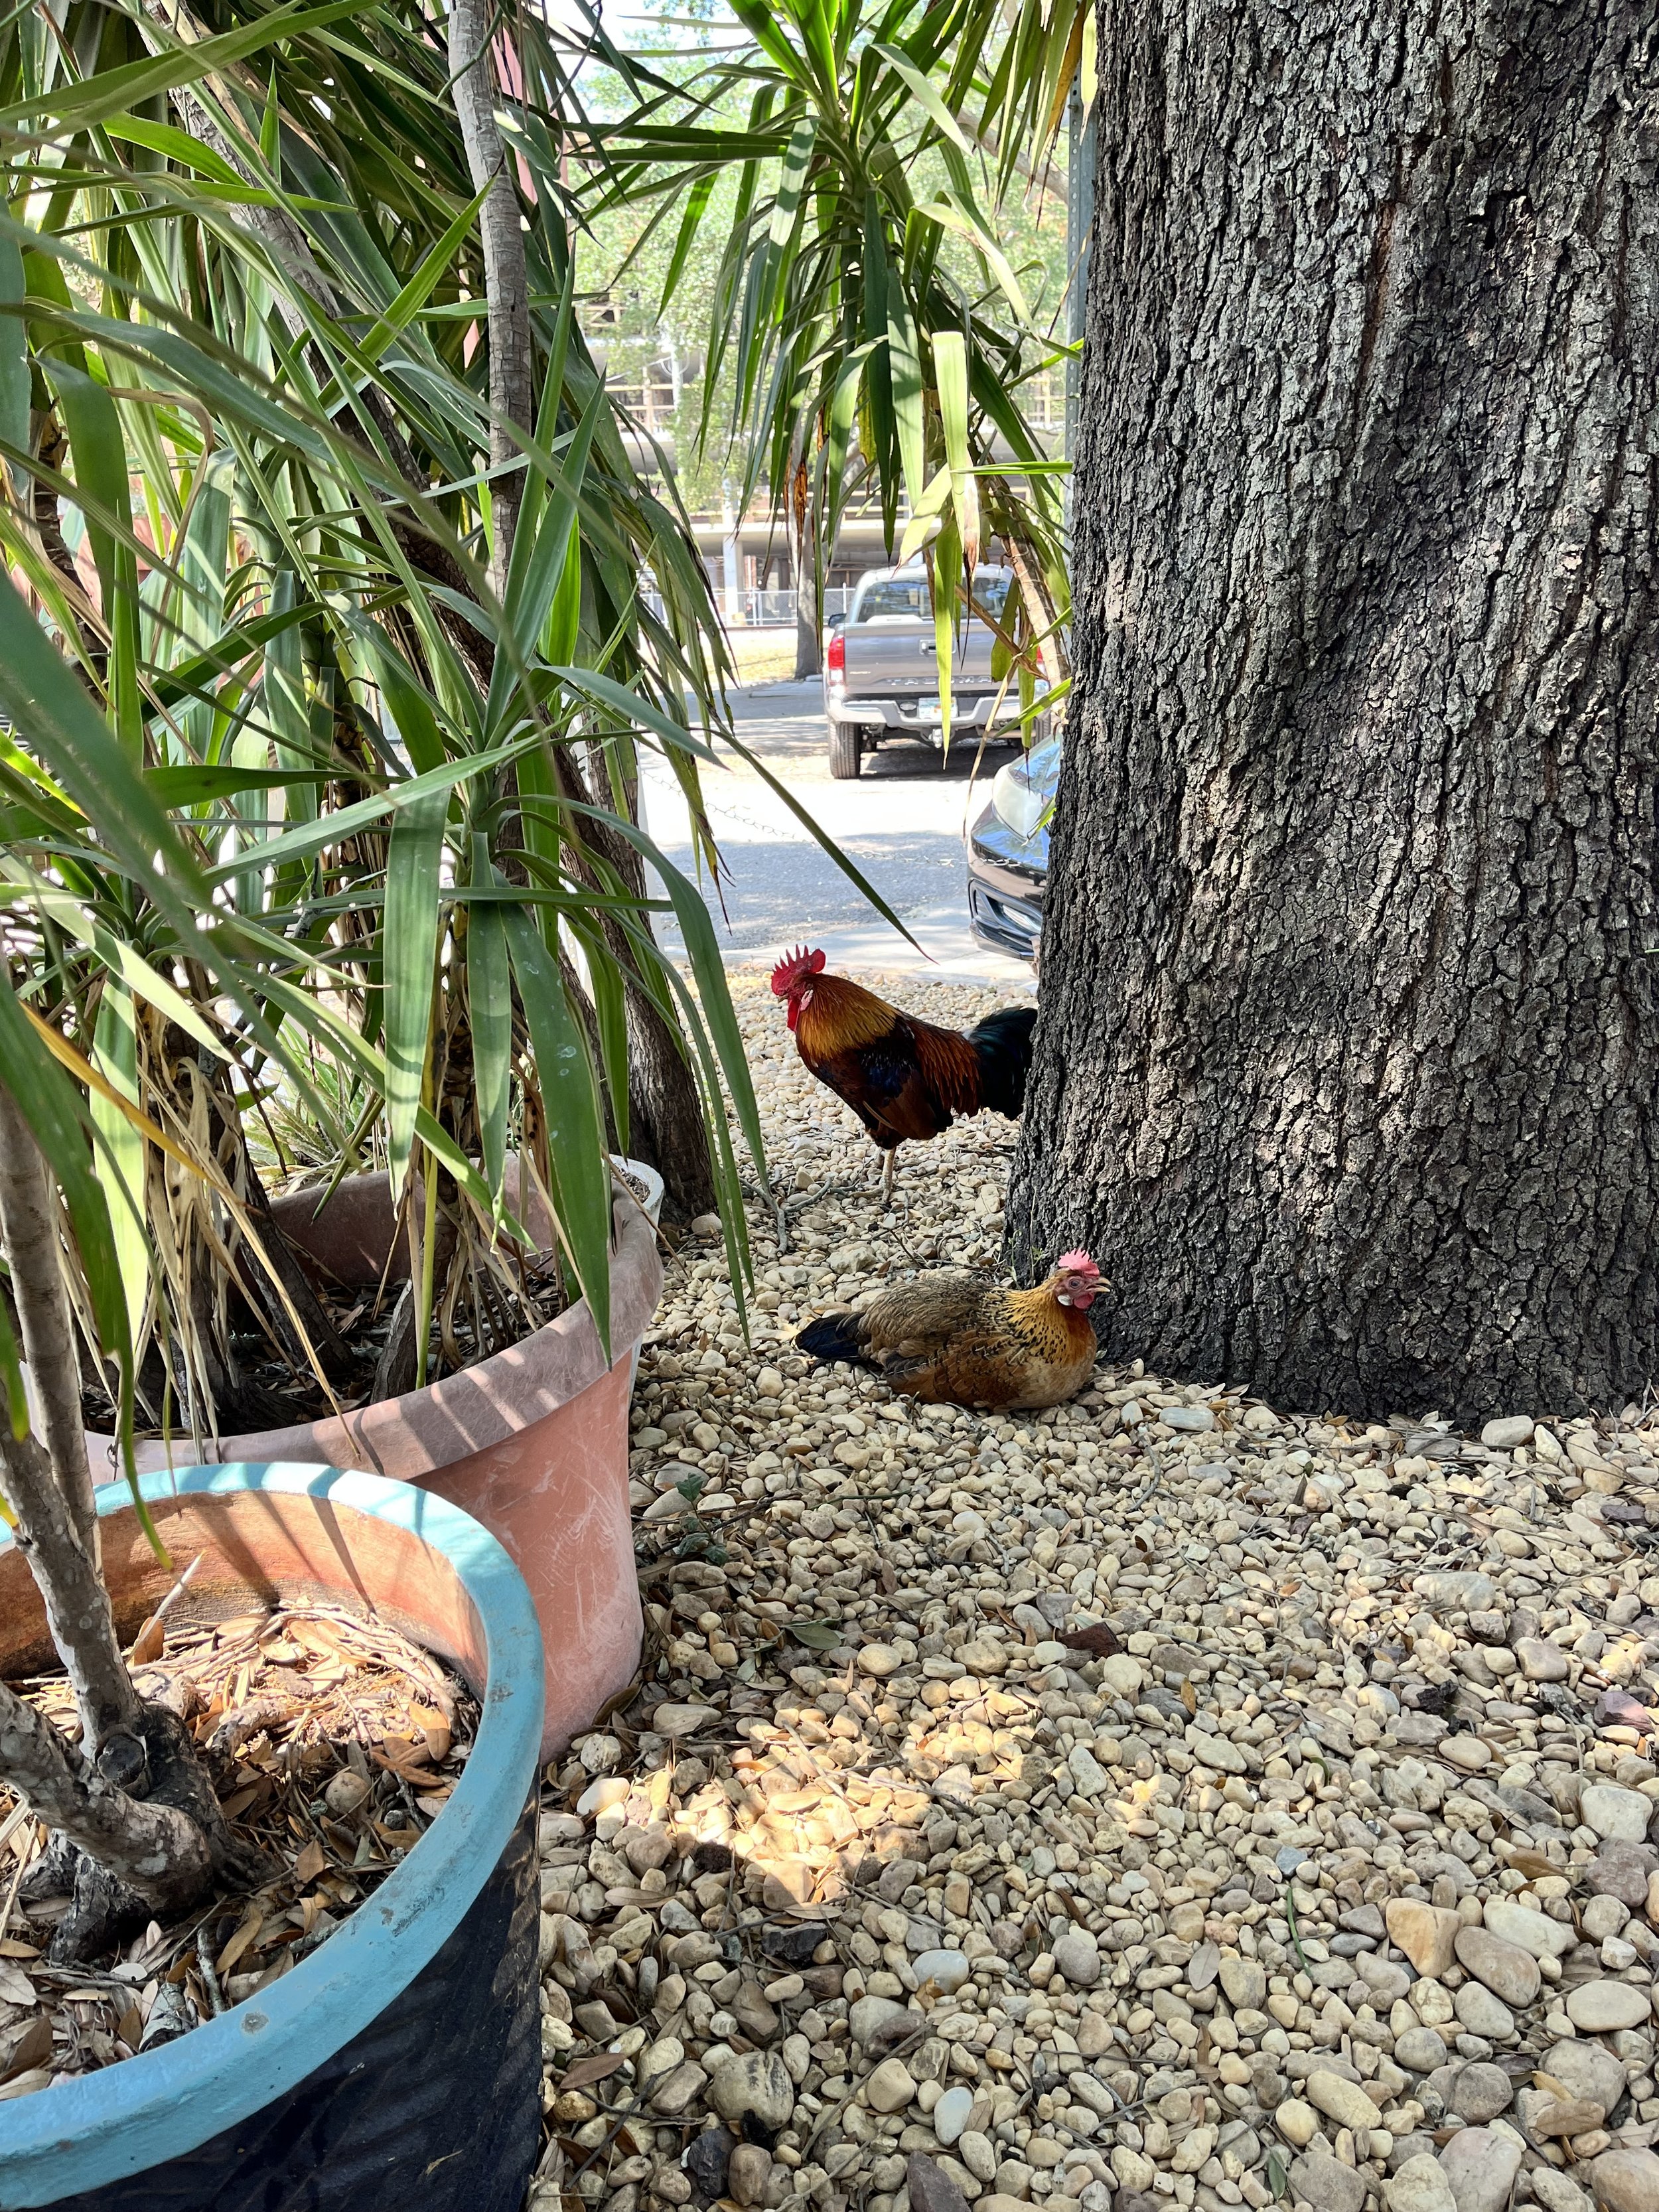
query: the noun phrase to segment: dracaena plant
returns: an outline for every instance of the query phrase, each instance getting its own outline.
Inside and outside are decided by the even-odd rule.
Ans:
[[[601,204],[633,206],[675,233],[662,303],[672,302],[704,223],[717,217],[727,229],[709,320],[704,403],[711,403],[729,363],[734,422],[703,417],[704,441],[739,431],[744,501],[763,483],[774,513],[788,523],[800,586],[821,605],[824,566],[851,495],[873,487],[902,556],[923,548],[932,576],[946,737],[953,635],[984,544],[1000,538],[1018,578],[1000,619],[981,609],[996,635],[1000,665],[1020,681],[1028,711],[1040,676],[1057,699],[1066,679],[1064,638],[1069,607],[1054,460],[1026,417],[1025,387],[1058,356],[999,242],[996,206],[1017,178],[1048,158],[1082,58],[1087,10],[1078,0],[731,0],[743,37],[684,86],[634,73],[635,104],[592,143],[605,166]],[[735,208],[716,196],[720,179],[736,170]]]
[[[756,1107],[710,921],[699,893],[641,835],[634,803],[641,750],[660,752],[686,793],[702,860],[715,867],[698,788],[717,728],[721,650],[704,575],[679,515],[636,477],[574,318],[560,140],[571,83],[556,36],[532,15],[507,48],[481,6],[216,5],[150,15],[77,1],[13,12],[0,29],[0,152],[9,169],[9,215],[0,227],[1,686],[4,946],[20,1019],[77,1084],[109,1200],[108,1281],[82,1248],[70,1274],[87,1359],[126,1408],[204,1441],[277,1417],[237,1348],[252,1325],[290,1367],[337,1382],[343,1355],[328,1314],[269,1222],[258,1159],[296,1111],[335,1170],[386,1166],[411,1245],[416,1382],[434,1325],[452,1363],[535,1323],[551,1297],[580,1291],[607,1334],[611,1152],[637,1146],[689,1211],[719,1202],[739,1287],[747,1257],[734,1126],[763,1176]],[[526,1272],[524,1220],[555,1224],[556,1282]],[[659,950],[653,923],[672,908],[693,979]],[[112,1282],[132,1359],[111,1341]]]

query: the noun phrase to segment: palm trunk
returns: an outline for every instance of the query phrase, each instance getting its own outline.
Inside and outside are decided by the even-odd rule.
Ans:
[[[110,1601],[96,1565],[82,1542],[58,1474],[35,1437],[14,1438],[6,1424],[0,1424],[0,1477],[17,1522],[16,1538],[44,1601],[52,1642],[64,1662],[80,1714],[87,1756],[95,1759],[107,1746],[120,1744],[121,1771],[130,1771],[126,1741],[134,1732],[141,1705],[117,1643]],[[19,1298],[20,1310],[27,1311],[27,1296]]]
[[[694,1076],[678,1038],[641,988],[630,988],[628,994],[629,1152],[661,1174],[672,1218],[691,1218],[716,1211],[718,1202],[703,1118]]]
[[[502,599],[522,493],[523,450],[508,425],[529,428],[533,412],[532,341],[526,261],[514,174],[495,119],[496,88],[489,44],[499,18],[487,0],[453,0],[449,18],[449,62],[457,113],[475,191],[489,188],[481,214],[487,307],[492,470],[491,492],[494,520],[491,585],[497,599]]]

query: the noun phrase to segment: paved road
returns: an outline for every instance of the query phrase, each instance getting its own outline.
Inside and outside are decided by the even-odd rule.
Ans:
[[[921,942],[921,953],[881,918],[750,765],[728,753],[726,769],[705,773],[704,794],[728,875],[723,898],[705,891],[730,966],[770,964],[780,950],[803,939],[823,948],[838,966],[1031,988],[1029,966],[975,944],[967,925],[963,833],[968,811],[980,811],[990,775],[1009,754],[989,752],[974,783],[972,745],[953,746],[947,763],[928,745],[882,746],[856,781],[836,782],[829,777],[820,687],[814,682],[760,684],[732,695],[737,733],[860,869]],[[684,801],[667,769],[654,757],[647,760],[643,801],[646,826],[671,860],[690,873],[691,854]],[[665,931],[665,942],[682,951],[677,933]]]

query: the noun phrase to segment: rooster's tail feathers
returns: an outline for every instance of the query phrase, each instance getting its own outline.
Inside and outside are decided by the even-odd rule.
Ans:
[[[966,1033],[966,1040],[975,1050],[981,1073],[981,1097],[982,1107],[998,1111],[1010,1118],[1018,1118],[1022,1112],[1036,1014],[1033,1006],[1011,1006],[991,1012]]]
[[[860,1316],[849,1311],[834,1311],[813,1320],[796,1334],[795,1343],[818,1361],[860,1362],[865,1356],[859,1333]]]

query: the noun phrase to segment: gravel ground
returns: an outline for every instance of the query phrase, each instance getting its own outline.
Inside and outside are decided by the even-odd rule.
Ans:
[[[746,1350],[718,1244],[690,1243],[675,1264],[635,1393],[633,1468],[649,1636],[642,1688],[574,1748],[544,1813],[542,1937],[548,2143],[532,2208],[811,2202],[826,2212],[1002,2212],[1048,2200],[1094,2212],[1306,2205],[1319,2212],[1499,2212],[1514,2202],[1564,2212],[1659,2212],[1653,1996],[1659,1783],[1649,1750],[1659,1638],[1659,1411],[1633,1407],[1591,1423],[1498,1406],[1480,1439],[1451,1434],[1425,1408],[1372,1425],[1267,1407],[1224,1378],[1185,1385],[1103,1367],[1095,1390],[1054,1414],[988,1417],[895,1402],[874,1380],[793,1356],[798,1320],[935,1256],[995,1264],[1010,1129],[994,1116],[901,1157],[902,1212],[878,1213],[872,1153],[836,1102],[804,1074],[764,985],[738,984],[775,1172],[793,1197],[787,1253],[756,1226],[760,1315]],[[960,1025],[993,1003],[986,994],[908,986],[905,1003]]]

